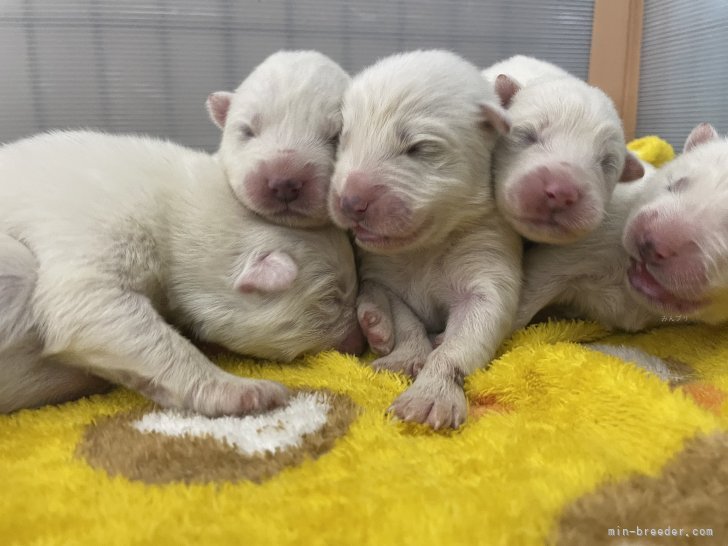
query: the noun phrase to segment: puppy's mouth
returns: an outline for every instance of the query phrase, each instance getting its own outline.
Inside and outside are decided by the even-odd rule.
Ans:
[[[359,223],[352,228],[355,236],[356,242],[362,248],[375,251],[387,251],[405,249],[418,239],[422,230],[418,229],[406,235],[386,235],[377,233],[371,230]]]
[[[523,217],[517,217],[516,221],[526,233],[524,235],[533,241],[554,244],[560,244],[573,242],[585,236],[591,231],[587,226],[569,221],[561,221],[554,217],[546,219]]]
[[[659,282],[650,272],[644,262],[640,262],[630,257],[630,266],[627,274],[629,283],[632,289],[643,298],[656,307],[666,312],[673,314],[689,314],[694,312],[707,304],[707,301],[693,300],[677,296]]]
[[[323,226],[330,222],[328,215],[324,207],[305,207],[298,203],[293,202],[273,205],[262,205],[258,204],[256,212],[268,218],[276,223],[298,227],[306,227]]]

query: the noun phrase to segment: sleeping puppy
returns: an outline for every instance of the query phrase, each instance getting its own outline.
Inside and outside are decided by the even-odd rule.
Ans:
[[[534,58],[518,55],[491,66],[482,73],[493,87],[510,115],[512,128],[498,143],[493,158],[495,195],[498,207],[509,223],[524,237],[532,241],[553,244],[568,244],[583,238],[599,226],[604,216],[605,208],[617,183],[639,179],[644,174],[639,161],[626,150],[621,122],[610,98],[598,88],[589,85],[554,65]]]
[[[220,370],[175,330],[175,326],[237,352],[269,359],[290,360],[301,353],[334,348],[357,353],[363,342],[354,309],[357,287],[353,253],[345,233],[332,227],[303,231],[272,225],[237,203],[218,160],[206,154],[150,138],[113,136],[88,132],[64,132],[42,135],[7,145],[0,150],[0,361],[0,412],[68,400],[101,388],[101,379],[135,389],[163,406],[190,409],[211,416],[259,411],[284,403],[288,391],[278,383],[237,377]]]
[[[570,316],[595,320],[608,327],[631,331],[640,330],[660,323],[663,317],[682,318],[714,324],[728,320],[728,226],[725,212],[728,207],[728,141],[719,137],[712,125],[702,124],[694,128],[686,141],[682,155],[639,182],[618,186],[608,207],[605,222],[590,235],[577,243],[566,246],[538,245],[527,252],[524,262],[525,280],[515,327],[525,326],[542,309],[554,305],[568,310]]]
[[[233,191],[239,200],[253,211],[278,224],[302,227],[315,227],[330,223],[327,207],[328,191],[341,124],[341,98],[351,79],[334,61],[316,51],[281,51],[270,56],[245,79],[235,92],[215,92],[208,97],[207,105],[211,118],[223,131],[218,157],[226,172]]]
[[[370,341],[388,328],[379,328],[393,319],[393,351],[373,364],[377,368],[417,375],[413,385],[393,403],[391,411],[402,420],[428,424],[434,428],[457,427],[466,419],[467,405],[463,389],[463,378],[489,362],[505,335],[510,331],[517,305],[520,282],[521,240],[496,210],[489,179],[491,153],[497,136],[494,127],[507,128],[508,116],[476,67],[452,53],[434,50],[412,52],[385,58],[355,77],[343,100],[343,128],[330,195],[330,210],[336,224],[352,230],[359,249],[361,289],[358,305],[359,315]],[[440,346],[433,350],[427,334],[444,332]]]

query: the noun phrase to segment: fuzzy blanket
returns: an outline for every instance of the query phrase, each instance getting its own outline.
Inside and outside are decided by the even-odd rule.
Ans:
[[[365,362],[330,351],[286,365],[255,362],[224,354],[215,357],[222,366],[236,373],[277,380],[300,390],[286,408],[257,417],[208,419],[155,408],[138,395],[122,389],[80,401],[0,417],[0,534],[3,544],[218,544],[503,544],[725,544],[728,540],[728,403],[728,328],[671,324],[639,335],[611,335],[588,323],[553,322],[530,327],[511,338],[490,368],[473,374],[465,384],[470,403],[469,421],[457,432],[439,433],[389,420],[384,411],[407,384],[403,376],[373,372]],[[594,351],[577,342],[594,341],[630,345],[664,358],[678,369],[679,380],[669,382],[635,364]]]

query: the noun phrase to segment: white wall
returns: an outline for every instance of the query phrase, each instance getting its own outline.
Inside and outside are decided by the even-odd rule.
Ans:
[[[593,0],[567,0],[548,2],[537,0],[242,0],[0,0],[0,143],[51,128],[90,127],[119,132],[143,132],[168,137],[189,145],[215,149],[219,132],[207,119],[203,105],[209,91],[234,88],[250,70],[268,54],[282,48],[315,48],[331,56],[351,72],[359,70],[377,58],[401,50],[436,47],[453,49],[482,67],[517,52],[540,56],[555,62],[581,77],[586,77],[591,34]]]
[[[728,0],[645,0],[637,131],[637,136],[656,134],[668,140],[679,151],[693,126],[704,121],[710,121],[723,134],[728,132]]]

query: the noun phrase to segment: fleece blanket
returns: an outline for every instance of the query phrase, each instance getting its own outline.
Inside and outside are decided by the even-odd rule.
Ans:
[[[323,544],[482,544],[487,545],[728,544],[728,328],[667,323],[650,331],[631,335],[609,333],[592,323],[559,321],[530,326],[508,339],[492,365],[466,379],[470,418],[459,430],[439,433],[388,418],[386,408],[408,385],[404,376],[375,372],[366,364],[373,357],[353,358],[332,351],[282,364],[255,361],[224,353],[211,355],[222,367],[236,374],[280,381],[296,390],[288,406],[264,415],[214,419],[159,408],[124,388],[70,403],[0,416],[0,544],[46,545]],[[630,361],[591,350],[585,343],[599,340],[603,344],[630,346],[663,359],[671,373],[658,375]]]

